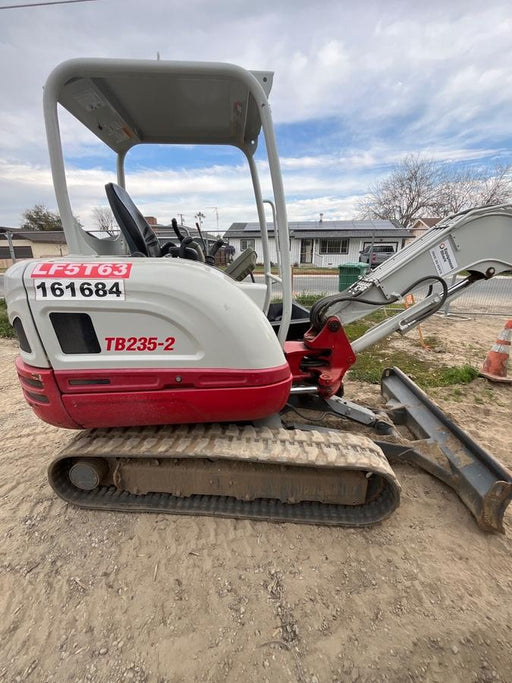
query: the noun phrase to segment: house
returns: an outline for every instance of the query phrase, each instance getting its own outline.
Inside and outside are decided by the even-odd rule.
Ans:
[[[15,228],[0,227],[0,267],[8,267],[13,263],[12,258],[13,253],[17,260],[32,258],[37,258],[56,257],[69,254],[63,231],[26,231]]]
[[[324,221],[322,218],[318,221],[289,222],[291,263],[321,267],[336,267],[341,264],[359,262],[359,252],[373,244],[390,245],[397,251],[403,248],[407,240],[412,238],[412,233],[393,220],[348,220]],[[254,248],[258,255],[258,261],[262,261],[262,249],[259,224],[255,222],[238,222],[232,224],[223,236],[235,249],[235,256],[249,247]],[[273,226],[268,226],[270,258],[273,262],[277,261],[276,244],[274,236]]]
[[[430,217],[431,218],[419,218],[414,221],[410,228],[413,238],[420,237],[431,228],[437,224],[442,218]]]

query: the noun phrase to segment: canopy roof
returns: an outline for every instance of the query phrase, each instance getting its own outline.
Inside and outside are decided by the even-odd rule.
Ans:
[[[75,59],[64,62],[50,76],[47,85],[60,104],[115,152],[123,154],[134,145],[141,143],[182,144],[230,144],[254,154],[261,126],[260,107],[265,105],[260,96],[261,89],[267,97],[272,86],[273,72],[249,71],[230,64],[136,60]]]

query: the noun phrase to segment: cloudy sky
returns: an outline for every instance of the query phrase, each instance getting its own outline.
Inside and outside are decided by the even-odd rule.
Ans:
[[[246,0],[98,0],[76,4],[0,10],[0,226],[19,226],[22,212],[40,202],[55,211],[42,114],[42,87],[50,71],[59,63],[73,57],[117,57],[153,59],[199,60],[232,62],[247,68],[275,71],[271,101],[290,220],[316,219],[321,211],[325,219],[353,218],[358,199],[406,153],[419,153],[447,163],[492,166],[496,161],[511,163],[512,61],[512,11],[510,2],[459,0],[402,1],[260,0],[251,3]],[[194,148],[169,159],[139,149],[129,155],[127,187],[145,214],[156,215],[163,224],[181,212],[190,225],[199,210],[206,216],[203,227],[216,231],[218,220],[221,233],[235,220],[252,220],[255,216],[243,158],[216,148],[203,151]],[[74,212],[88,225],[93,207],[104,205],[103,185],[114,178],[112,161],[90,140],[71,131],[68,135],[68,165]],[[0,0],[0,7],[38,0]]]

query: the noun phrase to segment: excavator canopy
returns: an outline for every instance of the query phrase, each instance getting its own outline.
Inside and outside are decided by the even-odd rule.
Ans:
[[[58,102],[116,153],[124,153],[138,143],[232,145],[249,152],[255,150],[261,127],[260,106],[261,90],[266,98],[270,92],[273,76],[271,72],[250,72],[230,64],[182,62],[166,62],[142,60],[113,60],[79,59],[65,62],[52,73],[46,87],[53,88]]]
[[[69,252],[75,255],[121,255],[127,252],[120,238],[99,239],[89,231],[81,229],[74,216],[69,195],[59,121],[59,104],[117,155],[117,184],[125,189],[125,158],[128,151],[137,144],[182,145],[227,145],[240,149],[247,159],[261,234],[261,259],[264,264],[266,293],[264,311],[269,309],[272,285],[276,279],[272,274],[264,201],[272,205],[274,228],[279,244],[288,245],[289,235],[280,165],[268,99],[273,80],[273,72],[249,71],[233,64],[150,60],[88,59],[70,59],[56,67],[47,79],[44,91],[44,114],[54,188]],[[286,338],[292,309],[290,254],[285,248],[279,254],[279,280],[282,289],[283,310],[278,339],[283,343]],[[260,134],[264,137],[272,191],[270,198],[264,200],[255,155]]]

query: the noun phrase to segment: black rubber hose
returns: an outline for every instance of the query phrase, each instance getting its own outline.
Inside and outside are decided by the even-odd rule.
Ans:
[[[325,322],[323,318],[327,309],[334,304],[346,301],[366,304],[372,306],[380,307],[387,304],[395,303],[413,289],[424,282],[438,282],[442,285],[443,292],[440,303],[434,309],[424,313],[419,319],[422,320],[439,310],[445,302],[448,294],[448,287],[444,279],[438,276],[430,275],[418,279],[406,288],[400,295],[393,297],[382,302],[377,302],[355,296],[340,296],[336,294],[324,298],[314,304],[310,311],[310,319],[312,326],[316,331],[320,330]]]

